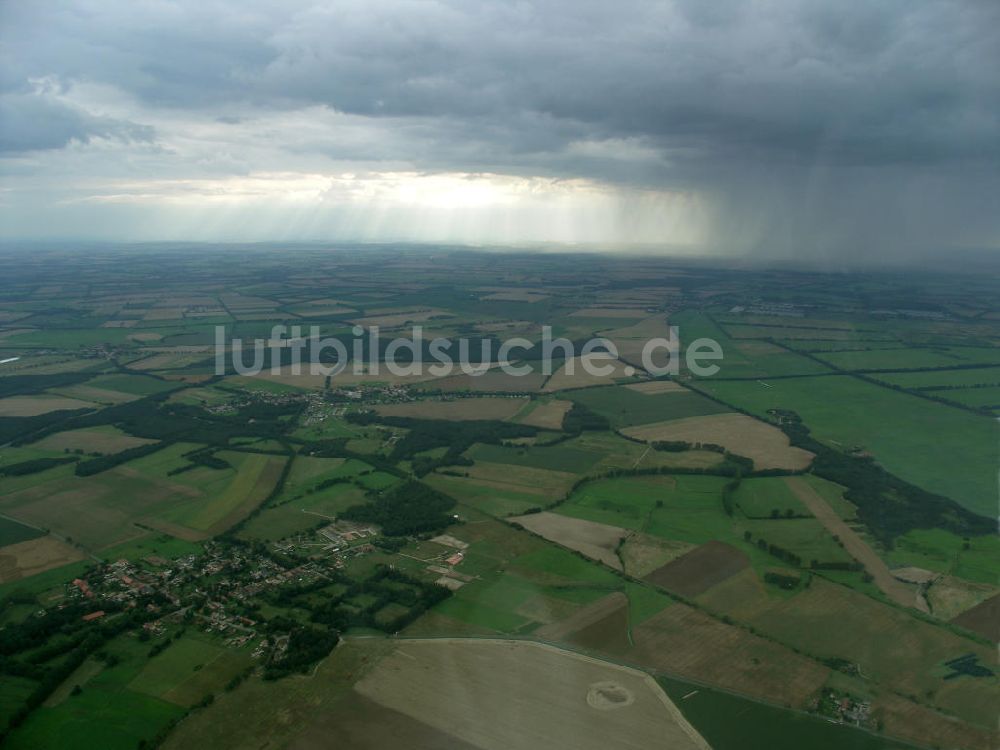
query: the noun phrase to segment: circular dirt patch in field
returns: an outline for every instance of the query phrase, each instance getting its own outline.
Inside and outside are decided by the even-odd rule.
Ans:
[[[623,686],[613,681],[604,681],[591,684],[587,696],[587,702],[591,707],[601,710],[609,710],[624,707],[633,703],[635,699],[633,694]]]

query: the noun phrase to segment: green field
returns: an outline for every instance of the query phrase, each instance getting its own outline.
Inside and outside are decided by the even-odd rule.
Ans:
[[[148,646],[127,635],[113,641],[104,648],[121,660],[115,667],[106,667],[85,682],[79,695],[70,695],[56,705],[41,707],[32,712],[24,724],[8,737],[6,747],[22,749],[49,748],[70,748],[74,750],[91,750],[98,747],[114,750],[134,750],[140,742],[151,740],[169,721],[179,718],[184,714],[184,709],[161,699],[131,691],[127,685],[142,670]]]
[[[0,517],[0,547],[21,542],[40,537],[45,535],[45,532],[39,530],[10,519]]]
[[[651,533],[665,538],[699,543],[715,538],[725,538],[732,535],[732,521],[722,512],[721,489],[728,480],[713,476],[679,475],[675,477],[661,477],[657,476],[605,479],[589,482],[576,490],[569,500],[556,508],[556,512],[565,515]]]
[[[789,513],[796,516],[811,515],[804,505],[798,500],[782,477],[763,477],[742,480],[734,495],[734,501],[746,516],[754,518],[767,518],[774,515],[783,516]]]
[[[476,444],[466,454],[474,460],[576,473],[585,473],[602,459],[602,454],[570,447],[561,444],[552,447],[532,446],[509,447],[489,444]]]
[[[932,388],[938,386],[961,387],[983,385],[1000,386],[1000,367],[948,370],[941,370],[922,372],[896,373],[880,374],[876,376],[878,380],[884,381],[904,388],[918,390]],[[948,399],[951,390],[936,392],[936,394]]]
[[[667,677],[661,677],[657,680],[686,718],[715,750],[803,750],[905,750],[914,747],[844,725],[833,724],[826,719],[768,705],[717,690]]]
[[[725,408],[698,394],[690,392],[673,392],[651,395],[642,393],[623,386],[606,387],[585,389],[567,394],[568,398],[607,418],[614,429],[675,419],[725,412]]]
[[[210,693],[222,689],[227,681],[250,663],[249,654],[233,652],[201,638],[186,635],[172,643],[160,654],[146,662],[141,671],[127,686],[130,690],[181,705],[192,705]]]
[[[701,380],[699,386],[720,399],[765,418],[769,409],[783,409],[795,411],[810,428],[813,436],[842,449],[861,447],[870,451],[887,470],[925,489],[948,496],[977,513],[992,516],[995,511],[998,423],[994,420],[888,389],[847,376],[777,380],[768,383]]]
[[[548,499],[538,495],[506,488],[500,488],[478,484],[473,480],[439,474],[432,474],[425,478],[427,484],[456,499],[459,503],[469,506],[494,517],[502,517],[519,514],[544,504]]]
[[[934,367],[934,368],[970,364],[1000,363],[1000,353],[995,349],[971,347],[929,347],[921,348],[878,349],[854,351],[828,352],[817,354],[820,359],[841,369],[852,370],[872,369],[877,370],[901,370]],[[805,348],[802,344],[796,343],[795,348]]]

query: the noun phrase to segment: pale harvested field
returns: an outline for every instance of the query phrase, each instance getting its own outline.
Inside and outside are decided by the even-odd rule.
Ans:
[[[620,551],[626,574],[636,577],[641,578],[693,549],[696,545],[690,543],[663,539],[639,532],[635,532],[627,537]]]
[[[618,570],[622,570],[622,565],[615,552],[620,540],[628,534],[627,530],[615,526],[564,516],[549,512],[543,512],[510,518],[527,529],[549,540],[590,557]]]
[[[79,550],[60,541],[52,536],[45,536],[0,548],[0,583],[6,583],[28,577],[84,558],[84,554]]]
[[[157,442],[153,440],[134,437],[118,430],[117,429],[82,429],[56,433],[48,436],[36,444],[38,448],[49,450],[83,450],[87,452],[97,452],[109,454],[117,453],[124,450]]]
[[[937,618],[944,620],[951,620],[964,612],[973,608],[998,593],[997,587],[986,584],[970,582],[960,578],[948,575],[943,575],[936,578],[926,591],[926,597],[931,608],[932,614]]]
[[[814,488],[799,476],[785,477],[785,482],[796,496],[834,537],[838,537],[849,554],[864,565],[867,572],[873,577],[875,585],[891,600],[903,606],[916,608],[923,612],[929,612],[926,602],[917,589],[902,582],[893,575],[885,564],[859,535],[847,524],[840,517]]]
[[[684,441],[692,443],[709,443],[723,446],[732,453],[752,459],[757,470],[775,468],[779,469],[798,470],[808,467],[813,457],[812,453],[790,445],[788,437],[774,426],[741,414],[725,413],[714,415],[692,417],[626,428],[622,432],[627,436],[648,442],[663,441]]]
[[[356,684],[356,691],[370,700],[423,722],[481,750],[537,750],[587,750],[668,748],[672,750],[709,749],[651,677],[637,670],[622,667],[546,645],[520,641],[437,639],[404,641]]]
[[[647,395],[656,395],[664,393],[677,392],[691,392],[674,380],[657,380],[631,384],[624,386],[632,390]]]
[[[607,385],[636,374],[635,368],[617,359],[611,358],[607,355],[595,354],[585,358],[580,356],[574,358],[555,371],[545,384],[543,390],[547,392],[601,385]],[[596,369],[602,372],[610,367],[610,372],[606,375],[597,375],[587,372],[584,366],[584,358],[592,369]]]
[[[375,407],[378,414],[385,416],[408,417],[426,419],[453,420],[506,420],[517,414],[528,402],[527,398],[486,397],[482,398],[461,398],[449,401],[427,400],[396,404],[379,405]]]
[[[0,417],[26,417],[35,416],[61,410],[73,410],[87,408],[91,408],[95,405],[89,402],[71,398],[47,395],[37,396],[14,396],[0,400]]]
[[[544,429],[557,431],[561,429],[564,416],[572,406],[572,402],[564,400],[552,400],[537,406],[527,415],[516,420],[519,423]]]
[[[131,334],[127,337],[131,340],[142,343],[143,342],[151,342],[160,340],[164,337],[160,334],[152,332],[141,332],[139,333]]]
[[[681,603],[675,603],[632,630],[635,648],[629,651],[628,658],[652,669],[676,674],[748,695],[768,702],[795,707],[803,707],[826,680],[831,670],[783,646],[722,622]]]

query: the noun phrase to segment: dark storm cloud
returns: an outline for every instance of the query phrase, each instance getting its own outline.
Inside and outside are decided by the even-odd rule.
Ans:
[[[836,228],[846,210],[859,210],[888,191],[895,191],[879,224],[887,237],[909,205],[935,204],[942,227],[954,221],[985,227],[985,239],[997,239],[997,225],[968,214],[983,202],[978,190],[993,188],[1000,154],[1000,4],[986,0],[918,0],[758,2],[686,0],[659,2],[578,0],[507,2],[388,0],[349,2],[190,2],[154,3],[102,2],[6,4],[3,8],[4,90],[21,90],[32,80],[50,78],[62,86],[108,85],[151,108],[199,113],[240,127],[248,113],[283,112],[317,105],[368,119],[397,137],[328,140],[280,132],[275,146],[292,151],[312,149],[335,159],[408,160],[423,169],[488,170],[571,177],[704,191],[730,214],[721,224],[745,226],[738,217],[788,203],[803,214],[778,232],[798,238],[804,214],[821,233]],[[60,148],[72,139],[113,132],[112,123],[74,121],[71,113],[52,111],[49,127],[13,129],[7,148]],[[31,105],[19,93],[9,104],[23,121]],[[119,125],[119,137],[138,137],[135,130]],[[925,235],[923,229],[903,227],[903,235]],[[978,192],[968,196],[963,174]]]
[[[152,142],[154,133],[153,128],[122,120],[105,117],[98,117],[35,93],[0,93],[0,153],[18,154],[31,151],[62,148],[73,142],[86,143],[95,138]]]

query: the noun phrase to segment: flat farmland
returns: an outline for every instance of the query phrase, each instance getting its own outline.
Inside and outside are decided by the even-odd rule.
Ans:
[[[842,544],[845,551],[852,557],[863,564],[866,570],[880,590],[893,601],[905,607],[915,607],[924,612],[928,611],[926,602],[914,589],[899,581],[892,575],[884,562],[855,530],[846,524],[815,488],[800,477],[785,477],[784,481],[797,498],[802,501],[825,528],[831,537],[836,537]],[[801,555],[805,560],[808,555]]]
[[[463,398],[451,400],[425,400],[414,402],[376,406],[376,410],[380,415],[426,419],[455,420],[505,420],[514,417],[529,401],[525,398],[493,397],[495,398]]]
[[[38,536],[34,538],[0,547],[0,583],[11,583],[84,559],[84,554],[79,550],[51,536]]]
[[[364,491],[353,484],[341,483],[323,490],[287,499],[265,508],[259,514],[248,521],[238,532],[238,537],[244,539],[256,539],[274,541],[303,532],[328,523],[347,508],[365,502]]]
[[[464,476],[455,476],[439,473],[430,474],[426,481],[462,503],[475,507],[490,515],[505,516],[535,507],[546,505],[562,497],[576,479],[575,475],[567,472],[551,471],[525,466],[514,466],[478,460],[473,466],[463,469]]]
[[[622,655],[631,661],[650,669],[687,677],[783,706],[803,708],[828,677],[829,669],[778,644],[722,622],[684,604],[675,603],[632,630],[634,646]]]
[[[563,419],[566,413],[572,407],[572,402],[564,400],[554,399],[537,404],[527,413],[514,420],[519,423],[537,427],[544,429],[557,431],[562,428]]]
[[[645,576],[645,580],[657,586],[689,598],[693,597],[730,578],[749,567],[750,561],[746,554],[735,548],[722,542],[710,541],[691,550]]]
[[[996,420],[885,388],[847,376],[833,376],[820,379],[807,377],[772,381],[766,384],[750,381],[701,380],[699,386],[719,398],[765,418],[769,409],[786,409],[794,411],[808,424],[814,437],[840,448],[861,447],[870,451],[887,470],[926,489],[952,498],[974,512],[992,516],[995,510],[997,443],[999,426]]]
[[[652,679],[638,670],[621,667],[549,646],[527,642],[448,639],[402,643],[357,684],[357,691],[374,702],[423,721],[482,750],[508,750],[530,742],[530,746],[574,750],[617,748],[645,748],[665,744],[678,749],[709,748]],[[491,721],[482,721],[482,706],[490,706]]]
[[[46,481],[7,495],[0,500],[0,509],[13,516],[72,538],[93,551],[125,541],[139,533],[132,523],[162,513],[199,497],[199,492],[189,486],[167,480],[151,479],[135,473],[124,466],[83,479],[71,475]]]
[[[754,518],[768,518],[774,515],[783,516],[789,513],[798,516],[812,514],[781,477],[743,478],[734,495],[734,500],[744,515]]]
[[[44,438],[33,445],[37,449],[53,451],[74,451],[95,452],[109,454],[117,453],[127,449],[149,444],[157,441],[131,436],[110,425],[96,428],[89,428],[55,433]]]
[[[665,441],[680,441],[721,445],[732,453],[752,459],[756,470],[774,468],[797,470],[807,468],[814,456],[807,451],[790,445],[788,437],[774,426],[741,414],[723,413],[707,416],[691,417],[627,428],[622,432],[630,437],[648,442]]]
[[[95,408],[95,404],[88,401],[56,395],[44,395],[30,396],[24,395],[0,399],[0,417],[32,417],[56,411]]]
[[[219,458],[231,462],[236,468],[236,472],[225,489],[181,514],[169,514],[168,519],[197,530],[212,533],[221,532],[247,515],[265,499],[274,487],[284,466],[286,458],[259,454],[224,452],[217,453]]]
[[[577,357],[567,362],[554,372],[545,383],[543,390],[548,392],[588,387],[613,383],[620,380],[627,380],[635,375],[636,368],[610,356],[596,354],[588,357]],[[585,364],[593,371],[589,373]]]
[[[704,397],[687,389],[652,392],[637,390],[636,387],[661,386],[656,382],[639,385],[589,389],[569,394],[569,398],[586,406],[595,412],[607,418],[614,429],[657,422],[721,413],[724,408]]]
[[[494,368],[480,375],[454,374],[444,377],[427,381],[424,387],[434,390],[457,392],[467,391],[484,393],[497,392],[524,393],[532,393],[540,391],[546,380],[546,376],[541,371],[534,371],[521,376],[512,375],[504,372],[500,369]]]
[[[809,587],[784,600],[775,600],[771,607],[753,617],[750,622],[758,631],[816,656],[844,658],[860,665],[862,673],[881,684],[904,695],[925,695],[930,691],[932,703],[974,724],[989,725],[996,719],[990,708],[1000,697],[996,679],[970,679],[945,681],[943,662],[973,652],[987,665],[995,663],[994,651],[970,639],[962,637],[940,626],[910,617],[905,611],[885,604],[845,587],[814,577]]]
[[[660,567],[684,554],[695,547],[691,543],[667,540],[638,532],[634,532],[626,538],[619,552],[624,565],[624,571],[629,575],[641,578]]]
[[[129,689],[187,707],[192,706],[207,695],[221,690],[229,680],[252,663],[247,650],[236,652],[222,647],[201,638],[187,636],[173,643],[163,652],[146,662],[142,670],[128,685]]]
[[[938,370],[923,372],[880,373],[872,377],[905,388],[918,390],[944,386],[956,388],[981,385],[1000,386],[1000,367],[945,370]],[[949,391],[942,391],[939,395],[948,398]]]
[[[434,473],[424,478],[426,483],[458,501],[462,505],[473,508],[487,515],[500,518],[525,512],[543,505],[553,499],[543,491],[516,483],[480,482],[470,478],[451,476],[440,473]],[[482,465],[477,462],[476,466]]]
[[[546,512],[514,517],[510,520],[543,537],[621,571],[622,565],[615,552],[621,540],[627,535],[628,531],[622,528]]]
[[[853,351],[836,351],[816,353],[820,359],[841,369],[852,370],[874,369],[881,370],[901,370],[934,367],[943,367],[972,364],[1000,363],[1000,356],[996,349],[973,347],[929,347],[919,348],[864,349]],[[804,345],[797,343],[796,348]]]
[[[254,454],[223,452],[236,468],[217,470],[202,466],[170,477],[169,472],[186,464],[183,454],[199,447],[192,444],[175,444],[155,453],[86,478],[62,474],[8,494],[0,500],[0,511],[72,538],[93,551],[125,542],[139,533],[133,523],[139,522],[185,538],[196,539],[226,528],[251,510],[267,495],[279,476],[284,458]]]
[[[1000,410],[1000,386],[995,387],[984,387],[956,389],[940,392],[936,394],[953,401],[976,408],[991,408],[995,412]]]
[[[557,513],[644,532],[655,536],[678,541],[701,543],[710,539],[726,538],[732,534],[733,523],[722,510],[721,493],[726,480],[722,477],[690,475],[679,475],[675,477],[663,476],[635,477],[596,480],[579,487],[568,501],[555,508]]]
[[[36,528],[5,517],[0,517],[0,550],[4,547],[37,538],[45,535],[45,532]]]
[[[489,444],[475,444],[467,454],[477,462],[482,461],[492,463],[503,464],[578,474],[589,472],[603,457],[601,453],[582,449],[563,444],[551,446],[504,446]]]

